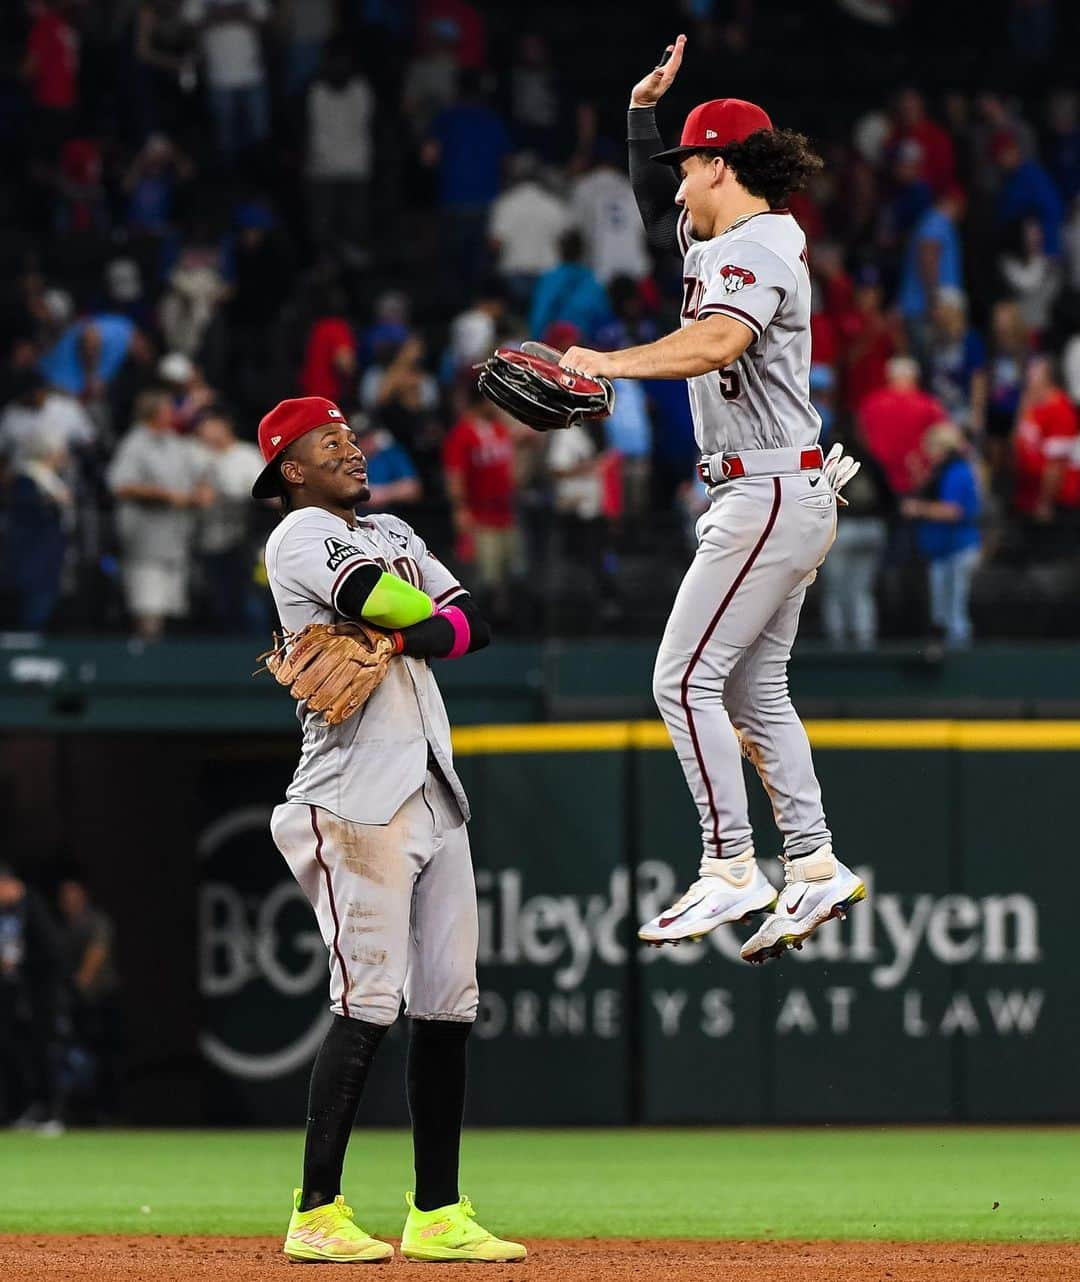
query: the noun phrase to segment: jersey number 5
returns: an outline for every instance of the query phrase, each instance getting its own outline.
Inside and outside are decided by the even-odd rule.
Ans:
[[[737,399],[741,391],[741,382],[738,372],[732,369],[721,369],[717,372],[722,397],[729,401]]]

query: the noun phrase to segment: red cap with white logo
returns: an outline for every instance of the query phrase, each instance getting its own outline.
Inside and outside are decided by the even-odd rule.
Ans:
[[[276,462],[279,457],[288,446],[308,432],[335,422],[347,426],[344,414],[332,401],[317,396],[283,400],[261,420],[258,431],[259,448],[267,465],[256,480],[252,488],[252,495],[256,498],[278,497],[281,493]]]
[[[676,165],[687,155],[697,151],[721,148],[730,143],[743,141],[752,134],[761,130],[772,130],[773,126],[770,117],[761,107],[747,101],[731,98],[709,100],[697,106],[689,113],[684,124],[679,146],[655,154],[650,158],[666,164]]]

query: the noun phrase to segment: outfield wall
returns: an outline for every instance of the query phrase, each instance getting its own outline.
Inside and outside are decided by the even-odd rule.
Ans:
[[[723,928],[702,943],[659,952],[632,947],[633,928],[691,880],[696,862],[696,821],[664,729],[655,722],[469,726],[457,731],[457,757],[476,812],[471,829],[481,907],[481,1015],[472,1048],[471,1120],[476,1123],[842,1121],[1080,1118],[1075,1086],[1080,988],[1068,929],[1074,856],[1064,818],[1080,760],[1080,722],[811,721],[810,729],[839,853],[871,879],[872,900],[780,964],[754,971],[736,959],[741,930]],[[267,818],[293,769],[297,743],[294,733],[104,733],[86,729],[77,735],[21,731],[0,742],[0,778],[6,780],[10,836],[46,851],[60,845],[89,864],[101,896],[116,916],[128,1011],[134,1121],[295,1123],[303,1119],[306,1072],[325,1021],[326,959],[311,916],[268,838]],[[371,1121],[403,1122],[403,1038],[398,1030],[385,1043],[363,1112]],[[778,847],[764,792],[750,783],[760,854],[773,856]]]

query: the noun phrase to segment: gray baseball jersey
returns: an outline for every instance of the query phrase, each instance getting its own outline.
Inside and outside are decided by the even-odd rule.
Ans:
[[[807,737],[788,695],[787,667],[805,593],[835,536],[836,499],[818,469],[780,475],[749,475],[712,488],[710,507],[697,524],[698,552],[680,587],[659,649],[654,674],[654,696],[670,733],[699,813],[704,856],[739,856],[753,844],[739,746],[763,777],[789,857],[807,854],[830,840]],[[712,314],[727,314],[749,326],[755,338],[734,365],[688,380],[697,440],[702,452],[802,449],[817,443],[820,422],[807,397],[810,354],[810,282],[804,261],[804,234],[790,215],[772,211],[748,217],[713,239],[698,242],[688,238],[685,213],[677,223],[685,265],[684,326]]]
[[[316,805],[341,818],[363,824],[388,824],[405,801],[423,785],[429,750],[433,754],[466,820],[469,816],[467,797],[453,768],[449,721],[429,662],[403,656],[391,663],[387,676],[360,713],[330,728],[301,701],[296,710],[304,731],[301,759],[287,794],[288,800]],[[268,578],[283,627],[296,631],[310,623],[330,623],[340,618],[336,608],[337,595],[350,573],[359,566],[374,564],[422,589],[440,605],[447,605],[465,590],[404,520],[385,514],[363,517],[353,526],[324,509],[306,508],[287,514],[268,539],[265,556]]]
[[[817,442],[821,421],[809,398],[811,284],[806,261],[806,236],[788,211],[771,210],[744,218],[720,235],[700,242],[691,238],[685,210],[678,219],[678,239],[684,256],[682,326],[714,314],[728,315],[747,325],[755,338],[734,365],[687,380],[696,438],[702,453],[811,446]]]

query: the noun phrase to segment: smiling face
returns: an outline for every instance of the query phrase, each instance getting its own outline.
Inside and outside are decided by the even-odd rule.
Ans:
[[[680,185],[675,197],[676,204],[686,209],[691,233],[695,238],[703,239],[711,237],[716,219],[716,209],[719,185],[726,171],[725,163],[722,158],[692,153],[679,163]]]
[[[317,506],[340,512],[350,511],[359,503],[367,501],[370,496],[365,456],[356,443],[356,436],[345,423],[330,423],[307,433],[290,446],[280,465],[281,475],[287,486],[290,499],[294,506]]]

